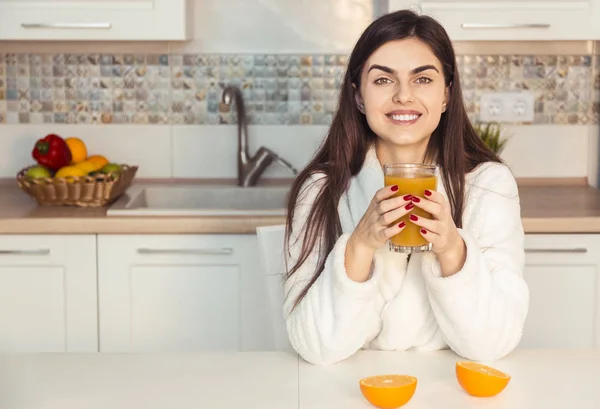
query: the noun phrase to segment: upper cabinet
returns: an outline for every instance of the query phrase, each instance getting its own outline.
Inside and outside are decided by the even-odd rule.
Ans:
[[[0,0],[0,40],[117,40],[144,41],[187,40],[191,38],[191,25],[188,20],[191,16],[188,0]]]
[[[389,0],[390,11],[408,8],[435,18],[444,26],[453,41],[494,40],[591,40],[600,38],[598,26],[600,19],[600,0],[424,0]]]

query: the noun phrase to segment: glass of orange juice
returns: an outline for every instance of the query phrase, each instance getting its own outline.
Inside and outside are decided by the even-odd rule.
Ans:
[[[425,190],[437,190],[437,184],[436,165],[424,164],[386,164],[384,167],[384,186],[397,185],[399,189],[393,197],[404,196],[409,194],[423,198]],[[391,238],[389,244],[389,250],[404,253],[411,253],[422,252],[431,250],[431,245],[420,233],[420,227],[408,220],[411,213],[428,218],[432,217],[429,213],[415,206],[409,213],[395,222],[397,224],[404,220],[406,227],[399,233]]]

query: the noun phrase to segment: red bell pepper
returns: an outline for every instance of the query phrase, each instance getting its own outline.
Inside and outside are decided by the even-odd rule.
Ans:
[[[59,136],[55,134],[48,134],[47,136],[37,141],[33,150],[32,153],[33,158],[41,165],[52,170],[57,170],[70,164],[72,157],[70,149],[64,140]]]

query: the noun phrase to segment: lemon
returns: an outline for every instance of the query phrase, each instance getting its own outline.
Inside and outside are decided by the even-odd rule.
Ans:
[[[79,177],[86,176],[87,172],[75,166],[66,166],[60,169],[55,173],[55,178],[62,178],[66,179],[68,183],[72,182],[74,177]]]
[[[82,170],[87,174],[96,170],[97,170],[97,165],[91,162],[87,161],[83,161],[73,165],[73,166]]]

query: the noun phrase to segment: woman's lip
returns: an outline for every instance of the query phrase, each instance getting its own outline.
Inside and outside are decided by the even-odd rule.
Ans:
[[[422,113],[418,111],[412,110],[395,110],[397,111],[392,111],[386,114],[389,116],[392,115],[421,115]]]
[[[388,114],[387,117],[396,124],[403,125],[409,125],[413,124],[418,121],[421,115],[422,114],[404,114],[398,115]],[[412,117],[412,119],[406,119],[408,117]],[[400,119],[400,117],[404,117],[405,119]]]

